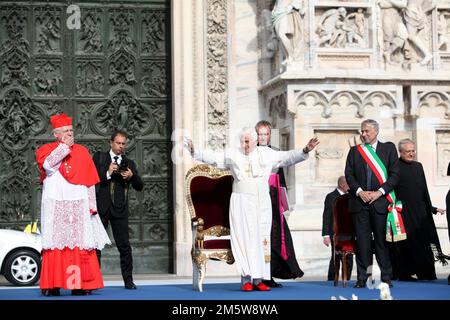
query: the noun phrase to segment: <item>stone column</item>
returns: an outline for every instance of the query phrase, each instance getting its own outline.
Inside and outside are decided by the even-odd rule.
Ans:
[[[204,45],[204,2],[196,0],[173,0],[171,5],[172,11],[172,59],[173,67],[172,80],[173,96],[172,117],[174,133],[172,137],[175,149],[181,147],[182,135],[189,135],[197,146],[204,146],[202,142],[206,140],[207,116],[205,111],[204,68],[204,55],[202,49]],[[174,272],[179,276],[192,276],[191,249],[191,224],[186,202],[184,188],[185,175],[193,163],[188,158],[182,161],[178,159],[174,164],[173,198],[175,231],[174,254]]]

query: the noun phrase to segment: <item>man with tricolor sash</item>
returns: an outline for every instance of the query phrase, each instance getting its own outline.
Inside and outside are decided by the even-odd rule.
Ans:
[[[351,148],[348,154],[345,170],[345,176],[350,189],[349,210],[352,214],[357,244],[356,260],[357,266],[357,280],[355,288],[364,288],[369,275],[367,271],[370,265],[371,257],[373,248],[381,271],[381,281],[388,283],[391,288],[392,268],[387,245],[387,241],[398,241],[406,239],[406,234],[401,217],[401,202],[397,200],[393,191],[399,180],[398,154],[394,144],[390,142],[384,143],[378,141],[379,125],[375,120],[368,119],[361,123],[361,139],[363,143]],[[374,249],[372,245],[372,233],[373,237]]]

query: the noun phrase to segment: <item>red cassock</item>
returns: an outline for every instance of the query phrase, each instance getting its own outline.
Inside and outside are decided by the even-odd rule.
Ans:
[[[40,280],[40,289],[47,289],[60,288],[69,290],[78,289],[91,290],[103,288],[104,286],[101,273],[100,268],[95,250],[83,250],[76,247],[74,249],[66,248],[62,249],[42,250],[42,264]]]
[[[97,258],[95,247],[88,249],[82,249],[78,246],[72,247],[67,246],[62,248],[58,246],[47,248],[43,245],[40,284],[40,289],[50,289],[59,288],[71,290],[78,289],[90,290],[102,288],[103,284],[102,276]],[[98,173],[87,149],[80,145],[75,144],[70,149],[70,153],[62,159],[64,163],[60,162],[59,168],[55,174],[60,174],[69,184],[86,186],[88,188],[93,188],[99,181]],[[55,142],[44,145],[37,150],[36,157],[41,174],[41,184],[47,177],[43,164],[48,156],[59,146],[59,142]],[[76,217],[77,221],[83,222],[82,218]],[[91,211],[96,211],[96,207],[94,209],[90,206]],[[67,200],[69,206],[71,200]],[[95,201],[95,192],[93,195]],[[64,208],[62,214],[65,214]],[[83,239],[82,235],[79,239]]]

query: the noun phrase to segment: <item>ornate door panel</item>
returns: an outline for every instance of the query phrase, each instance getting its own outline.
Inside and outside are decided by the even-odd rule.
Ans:
[[[74,117],[76,141],[88,147],[92,153],[98,150],[107,150],[109,137],[114,128],[124,128],[129,134],[128,156],[136,161],[145,184],[144,192],[130,192],[130,230],[136,273],[172,273],[172,219],[171,196],[172,182],[170,158],[171,145],[170,56],[170,0],[146,1],[80,1],[76,3],[80,9],[80,27],[72,29],[77,14],[66,9],[73,1],[22,2],[0,1],[0,135],[0,228],[22,229],[28,222],[40,218],[40,197],[39,174],[35,160],[35,151],[41,145],[52,140],[49,116],[63,111]],[[103,269],[107,273],[120,273],[117,249],[113,247],[104,251]]]

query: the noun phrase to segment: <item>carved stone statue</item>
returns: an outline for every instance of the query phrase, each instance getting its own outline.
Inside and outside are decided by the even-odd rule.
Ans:
[[[450,37],[448,28],[449,24],[448,25],[447,17],[450,18],[450,12],[443,11],[439,13],[437,25],[438,43],[438,50],[446,51],[450,51]]]
[[[365,44],[365,18],[364,13],[362,8],[358,8],[356,12],[351,13],[346,16],[344,25],[348,26],[350,30],[347,33],[347,43],[349,44],[356,43],[362,46],[366,45]],[[353,21],[353,23],[350,22]]]
[[[418,34],[427,27],[427,18],[426,14],[437,6],[435,0],[433,0],[430,5],[428,0],[408,0],[407,5],[403,12],[404,12],[404,19],[406,23],[406,27],[408,32],[408,38],[418,49],[423,56],[423,58],[420,63],[422,65],[426,65],[432,59],[432,55],[429,51],[426,45]]]
[[[281,42],[285,57],[283,64],[290,64],[296,57],[300,48],[301,34],[302,33],[301,24],[302,17],[305,12],[305,7],[301,0],[277,0],[272,11],[272,21],[276,36]]]
[[[320,18],[316,31],[319,37],[318,47],[329,46],[336,47],[345,46],[346,31],[347,32],[344,19],[345,19],[347,12],[344,7],[339,7],[341,8],[327,10]]]
[[[398,9],[405,8],[408,0],[382,0],[377,3],[381,9],[381,18],[383,34],[383,56],[386,63],[391,64],[395,59],[395,62],[400,62],[399,56],[403,57],[403,53],[401,52],[408,37],[408,33],[402,17]]]
[[[384,56],[386,63],[391,63],[393,55],[402,49],[406,49],[404,55],[405,59],[411,59],[409,48],[404,48],[408,39],[411,42],[421,56],[420,65],[427,65],[432,58],[432,55],[420,35],[427,28],[427,13],[436,7],[435,1],[423,0],[379,0],[378,3],[382,11],[381,15],[382,19],[383,34],[384,40]]]

